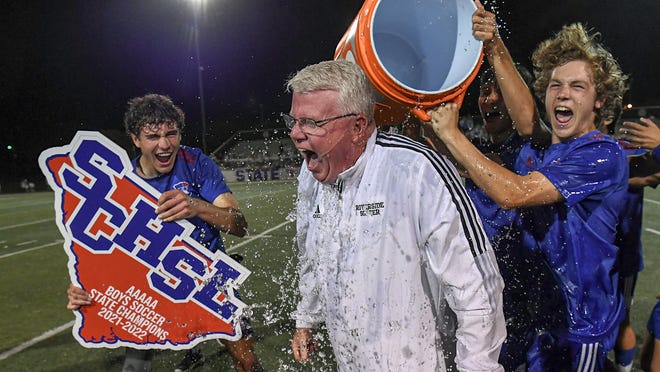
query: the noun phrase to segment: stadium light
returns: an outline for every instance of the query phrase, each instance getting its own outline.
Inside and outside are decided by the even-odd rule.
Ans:
[[[205,103],[203,83],[203,67],[201,63],[201,56],[199,44],[199,23],[202,15],[205,8],[206,2],[205,0],[187,0],[191,3],[193,10],[193,35],[195,47],[197,67],[197,72],[199,96],[200,102],[201,119],[202,134],[201,132],[202,148],[203,152],[207,154],[206,132],[207,128],[206,122]]]

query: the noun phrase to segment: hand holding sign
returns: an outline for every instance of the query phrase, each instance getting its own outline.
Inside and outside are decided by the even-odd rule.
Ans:
[[[124,150],[99,133],[80,131],[70,145],[46,150],[40,156],[39,163],[55,193],[55,204],[58,226],[65,239],[65,248],[69,257],[69,271],[73,285],[68,292],[70,309],[81,308],[76,314],[74,337],[86,347],[187,348],[204,338],[240,339],[241,332],[238,319],[246,306],[234,296],[234,289],[249,275],[249,271],[220,251],[212,252],[190,236],[195,226],[180,217],[197,217],[206,202],[188,196],[180,190],[165,191],[162,195],[133,172],[133,167]]]

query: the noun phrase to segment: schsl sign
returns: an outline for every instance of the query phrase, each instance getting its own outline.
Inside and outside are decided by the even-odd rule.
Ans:
[[[77,311],[73,334],[80,344],[86,347],[114,347],[126,346],[137,348],[184,349],[207,339],[219,338],[237,341],[241,335],[239,318],[246,307],[233,293],[251,272],[223,253],[210,251],[191,238],[193,226],[189,221],[165,222],[158,219],[155,211],[160,193],[135,174],[129,158],[124,150],[98,132],[79,131],[69,145],[44,150],[39,157],[39,164],[55,194],[56,222],[65,240],[64,247],[68,257],[68,266],[71,282],[86,290],[93,297],[92,304]]]

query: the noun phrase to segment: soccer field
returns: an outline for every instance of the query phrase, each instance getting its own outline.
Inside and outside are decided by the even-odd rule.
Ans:
[[[69,275],[67,269],[67,257],[62,246],[63,241],[54,221],[53,192],[0,195],[0,270],[2,277],[0,285],[0,368],[4,371],[121,371],[124,349],[85,349],[76,342],[71,333],[74,315],[65,309]],[[295,327],[288,317],[296,301],[295,275],[296,253],[293,242],[295,223],[290,216],[294,211],[295,182],[256,182],[230,184],[248,220],[250,234],[242,239],[225,235],[228,253],[240,253],[246,259],[241,263],[253,272],[241,288],[242,300],[252,307],[256,351],[266,371],[331,371],[335,369],[327,341],[312,362],[303,365],[295,362],[289,350],[289,340]],[[632,320],[640,345],[646,334],[645,325],[660,287],[656,281],[660,276],[660,254],[658,243],[660,232],[660,190],[647,189],[644,222],[645,268],[640,274],[632,314]],[[202,349],[207,361],[194,371],[232,371],[231,359],[225,350],[215,339],[204,343]],[[159,351],[154,358],[153,371],[171,371],[184,355],[182,351]]]

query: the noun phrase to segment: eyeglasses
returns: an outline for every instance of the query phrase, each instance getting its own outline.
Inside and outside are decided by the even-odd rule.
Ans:
[[[351,113],[330,118],[318,120],[307,118],[296,118],[286,113],[282,113],[281,116],[283,119],[286,126],[291,131],[296,124],[296,123],[300,123],[301,128],[305,129],[312,130],[316,129],[332,121],[347,117],[359,115],[355,113]]]

